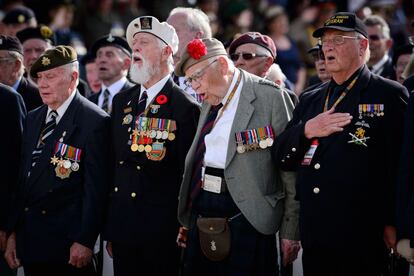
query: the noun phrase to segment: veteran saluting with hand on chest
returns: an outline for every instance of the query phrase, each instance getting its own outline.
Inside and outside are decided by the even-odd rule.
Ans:
[[[271,148],[275,137],[281,133],[291,117],[293,106],[287,93],[268,81],[236,68],[228,57],[223,45],[216,39],[194,39],[183,50],[180,62],[176,65],[175,72],[177,76],[186,76],[186,81],[204,100],[197,133],[186,159],[184,177],[180,191],[178,217],[183,226],[180,230],[177,241],[181,246],[186,247],[184,275],[277,275],[277,256],[275,234],[280,229],[285,264],[294,261],[299,248],[298,241],[298,202],[294,201],[295,191],[295,174],[280,171],[273,161]],[[188,236],[184,235],[188,228]]]
[[[31,67],[31,75],[36,79],[44,105],[30,112],[27,117],[23,135],[22,158],[20,169],[20,179],[15,204],[10,221],[9,230],[13,234],[9,237],[5,256],[9,265],[14,268],[22,264],[26,276],[49,275],[94,275],[93,266],[91,262],[92,250],[103,223],[105,198],[107,193],[109,170],[110,121],[108,115],[78,93],[76,89],[79,78],[79,67],[75,50],[68,46],[57,46],[46,51]]]
[[[198,106],[188,98],[172,80],[173,62],[172,56],[178,49],[178,38],[173,27],[165,22],[161,23],[153,16],[143,16],[132,21],[127,28],[127,40],[133,51],[130,75],[132,80],[139,84],[116,95],[113,100],[112,119],[112,134],[114,142],[116,165],[110,201],[108,220],[104,238],[109,241],[108,251],[113,257],[115,275],[177,275],[179,264],[179,249],[175,243],[176,233],[178,226],[177,216],[178,194],[184,168],[184,160],[195,134],[199,111]]]

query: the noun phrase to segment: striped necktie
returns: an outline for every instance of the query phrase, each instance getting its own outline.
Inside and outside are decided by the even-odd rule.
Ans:
[[[34,167],[37,161],[41,154],[48,137],[52,134],[56,126],[56,119],[58,115],[58,113],[54,110],[52,110],[49,114],[49,120],[44,126],[40,134],[40,138],[36,147],[33,151],[32,154],[32,167]]]
[[[199,139],[197,145],[195,154],[193,172],[191,180],[191,191],[190,200],[189,204],[191,205],[196,198],[200,191],[202,183],[202,170],[205,152],[206,150],[205,140],[205,136],[210,133],[213,128],[216,119],[219,111],[221,107],[223,107],[222,103],[218,104],[220,105],[212,106],[208,116],[200,133]]]
[[[137,112],[135,113],[139,116],[143,114],[146,108],[146,104],[148,96],[146,91],[143,91],[141,96],[138,102]]]
[[[102,109],[108,113],[109,113],[109,97],[110,93],[108,89],[105,89],[104,94],[103,102],[102,105]]]

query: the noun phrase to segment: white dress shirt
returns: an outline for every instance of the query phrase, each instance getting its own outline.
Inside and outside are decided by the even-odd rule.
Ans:
[[[388,54],[386,54],[381,60],[374,65],[372,67],[371,72],[376,74],[380,75],[384,69],[384,65],[387,61],[389,58]]]
[[[146,91],[148,96],[146,103],[146,107],[150,106],[149,105],[165,85],[169,78],[170,78],[170,74],[167,75],[148,89],[143,86],[145,85],[141,85],[141,89],[140,98],[141,98],[143,92]]]
[[[236,142],[234,134],[230,133],[236,112],[243,84],[243,80],[242,78],[233,97],[227,106],[223,114],[219,117],[223,109],[222,107],[219,112],[214,126],[210,133],[205,136],[205,140],[206,150],[204,158],[204,165],[210,167],[224,169],[226,162],[228,145],[230,140],[235,143]],[[237,81],[240,71],[236,68],[232,82],[222,102],[224,106],[231,92]]]
[[[120,92],[123,87],[127,81],[126,77],[122,77],[122,78],[114,83],[108,87],[106,87],[103,83],[101,87],[101,92],[98,99],[98,106],[102,108],[102,107],[104,100],[104,92],[107,88],[109,92],[108,105],[109,109],[111,109],[112,105],[112,100],[115,95],[119,92]]]
[[[72,93],[56,111],[58,115],[57,114],[56,121],[56,126],[60,121],[61,119],[64,115],[67,109],[75,96],[76,92],[76,90],[75,89]],[[51,120],[50,113],[52,110],[49,106],[45,122],[47,123]]]

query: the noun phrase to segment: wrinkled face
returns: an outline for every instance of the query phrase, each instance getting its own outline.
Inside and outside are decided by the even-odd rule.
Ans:
[[[71,74],[68,73],[64,66],[61,66],[45,71],[37,73],[37,83],[41,97],[43,102],[51,108],[55,110],[63,104],[66,99],[70,96],[71,92],[74,88],[78,74],[76,71]]]
[[[361,39],[358,39],[354,32],[346,32],[335,30],[327,30],[321,39],[322,41],[322,48],[325,58],[326,69],[333,75],[336,74],[346,74],[350,72],[354,72],[361,65],[359,59],[361,52],[361,47],[360,43]]]
[[[402,84],[404,82],[405,78],[402,77],[402,74],[407,66],[409,62],[411,55],[412,54],[404,54],[399,56],[395,66],[396,76],[396,80],[400,83]]]
[[[124,74],[125,67],[124,62],[124,56],[121,49],[111,46],[105,46],[98,49],[96,56],[95,62],[97,66],[99,79],[107,85],[109,85],[119,80]]]
[[[23,42],[23,47],[24,65],[27,71],[29,72],[31,67],[36,60],[48,49],[52,47],[45,41],[41,39],[33,38],[34,39],[29,39]]]
[[[95,62],[92,62],[85,65],[86,74],[86,78],[90,88],[95,93],[99,92],[101,87],[101,81],[98,76],[98,71],[97,66]]]
[[[193,31],[190,30],[188,26],[187,20],[185,15],[181,13],[176,13],[169,17],[166,22],[173,26],[176,31],[179,41],[178,51],[174,57],[174,62],[177,63],[180,59],[181,55],[181,51],[185,48],[188,43],[196,37],[197,32]]]
[[[218,68],[219,68],[217,59],[211,60],[207,59],[192,66],[188,68],[185,72],[186,81],[187,85],[191,84],[192,88],[200,95],[201,99],[213,105],[218,105],[225,94],[224,87],[223,82],[224,84],[223,76]]]
[[[0,50],[0,83],[11,86],[14,84],[11,80],[13,72],[14,72],[15,68],[14,64],[15,62],[14,58],[9,55],[8,51],[4,50]]]
[[[388,51],[392,44],[390,44],[390,39],[385,38],[382,33],[379,25],[375,25],[377,26],[367,26],[367,29],[369,41],[369,46],[371,54],[370,55],[370,59],[369,61],[370,65],[373,65],[380,61]]]
[[[248,72],[258,76],[262,76],[265,72],[266,66],[266,62],[265,62],[268,57],[257,52],[257,48],[256,44],[249,43],[243,44],[238,47],[235,51],[234,55],[232,55],[232,59],[236,67],[247,71]],[[238,54],[238,58],[236,61],[235,58]],[[254,55],[248,55],[252,53]]]

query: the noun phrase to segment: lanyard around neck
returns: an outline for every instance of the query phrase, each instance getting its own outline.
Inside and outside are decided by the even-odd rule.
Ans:
[[[343,99],[352,88],[356,82],[359,76],[357,75],[346,88],[341,94],[340,96],[335,102],[331,108],[336,108],[336,107]],[[328,106],[329,98],[331,93],[331,89],[329,88],[326,98],[324,106],[324,108],[323,112],[325,112],[328,110]]]

